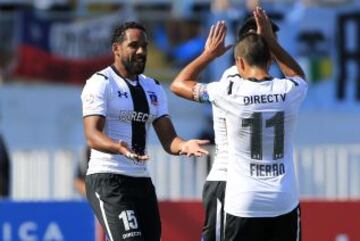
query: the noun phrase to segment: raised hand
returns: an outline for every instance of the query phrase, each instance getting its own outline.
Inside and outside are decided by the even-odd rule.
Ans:
[[[227,27],[226,26],[225,21],[218,21],[216,24],[211,26],[209,34],[205,45],[204,52],[208,53],[211,56],[215,58],[220,56],[222,55],[228,50],[232,47],[232,45],[226,46],[225,45],[225,39],[227,31]]]
[[[201,140],[193,139],[185,142],[180,149],[180,155],[193,156],[199,157],[204,156],[209,154],[208,151],[201,147],[202,146],[210,143],[209,142],[208,140]]]
[[[262,8],[258,6],[253,12],[254,17],[256,21],[257,27],[257,32],[258,34],[263,36],[266,40],[275,40],[276,38],[274,33],[272,29],[271,23],[269,18],[265,12]]]

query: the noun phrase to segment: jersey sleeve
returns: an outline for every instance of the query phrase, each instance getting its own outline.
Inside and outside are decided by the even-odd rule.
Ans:
[[[222,76],[220,80],[221,81],[227,80],[230,76],[230,78],[238,75],[240,76],[236,66],[234,65],[230,67],[224,71]]]
[[[297,92],[300,96],[301,97],[305,98],[308,88],[308,82],[301,77],[297,76],[293,77],[287,77],[287,79],[291,81],[295,86],[296,93]]]
[[[164,90],[160,84],[158,87],[158,101],[157,114],[156,119],[163,116],[169,115],[168,110],[168,104],[166,94]]]
[[[91,115],[99,115],[106,116],[107,108],[107,95],[108,81],[103,78],[100,76],[93,76],[89,79],[88,79],[84,87],[83,91],[81,95],[83,113],[83,117]]]
[[[226,90],[228,86],[223,82],[213,82],[206,85],[206,90],[209,100],[209,102],[214,103],[216,103],[223,99],[226,94]]]

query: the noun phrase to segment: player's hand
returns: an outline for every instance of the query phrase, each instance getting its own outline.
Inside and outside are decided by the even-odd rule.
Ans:
[[[225,45],[225,39],[227,31],[227,27],[226,26],[225,21],[218,21],[216,24],[211,26],[209,34],[205,45],[204,52],[205,53],[207,53],[210,57],[214,58],[218,57],[222,55],[232,47],[232,45],[226,46]]]
[[[210,143],[209,142],[208,140],[203,140],[191,139],[193,140],[189,140],[183,143],[180,149],[179,155],[185,155],[189,157],[192,156],[201,157],[209,154],[207,150],[201,147],[202,146]]]
[[[141,155],[134,152],[130,150],[128,144],[125,142],[120,140],[119,143],[120,143],[120,147],[119,152],[127,158],[134,161],[138,161],[140,162],[148,160],[150,157],[147,155]]]
[[[258,6],[253,12],[254,17],[257,25],[257,32],[258,34],[263,36],[267,41],[272,40],[276,40],[276,38],[274,32],[273,32],[270,20],[266,13],[262,8]]]

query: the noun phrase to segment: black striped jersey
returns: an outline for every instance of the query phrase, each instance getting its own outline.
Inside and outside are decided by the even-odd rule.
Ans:
[[[123,140],[137,153],[144,154],[146,151],[146,143],[148,131],[151,124],[159,118],[168,114],[167,101],[165,93],[163,89],[157,81],[144,75],[139,75],[137,81],[133,81],[123,78],[112,65],[92,75],[86,82],[81,96],[83,111],[83,116],[100,115],[105,117],[105,124],[103,132],[109,137],[115,141]],[[102,152],[92,149],[91,152],[87,174],[100,173],[113,173],[122,174],[130,176],[137,176],[148,177],[149,173],[145,163],[136,162],[128,159],[124,155],[111,154]]]
[[[229,158],[225,199],[225,211],[231,215],[243,217],[272,217],[284,214],[294,209],[298,204],[298,193],[293,161],[293,138],[298,110],[307,92],[307,82],[298,77],[279,79],[267,79],[259,81],[250,79],[243,79],[238,75],[234,75],[226,82],[214,82],[206,85],[206,90],[209,99],[213,106],[222,110],[222,115],[225,119],[227,132]]]

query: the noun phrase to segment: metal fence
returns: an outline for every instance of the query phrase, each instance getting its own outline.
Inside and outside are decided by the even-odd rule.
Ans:
[[[330,145],[324,146],[307,147],[295,150],[295,166],[299,182],[299,187],[301,198],[322,199],[360,199],[360,145]],[[79,162],[85,158],[83,150],[17,150],[12,153],[12,198],[16,200],[32,199],[39,200],[59,200],[78,198],[79,196],[73,187],[74,174]],[[161,147],[154,146],[149,148],[149,154],[152,158],[149,162],[149,168],[160,200],[179,200],[200,199],[203,186],[210,164],[206,158],[196,158],[176,157],[165,154]]]

